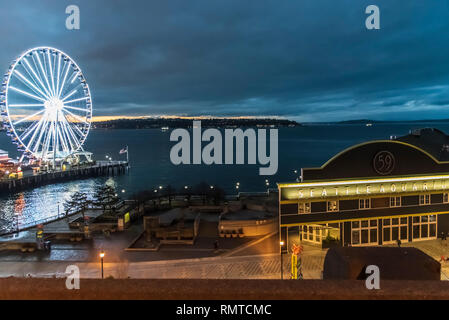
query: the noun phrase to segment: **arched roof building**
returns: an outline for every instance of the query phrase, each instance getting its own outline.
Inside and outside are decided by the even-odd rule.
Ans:
[[[301,182],[291,183],[279,183],[279,215],[281,240],[288,240],[286,249],[294,242],[307,242],[325,246],[337,244],[354,246],[363,245],[377,245],[433,239],[449,232],[449,136],[437,129],[426,128],[412,131],[406,136],[384,140],[371,141],[355,145],[340,152],[320,167],[302,169]]]

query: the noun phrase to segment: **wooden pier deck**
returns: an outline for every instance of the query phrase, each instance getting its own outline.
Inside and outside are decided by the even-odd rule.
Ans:
[[[40,186],[48,184],[93,177],[124,174],[129,167],[127,161],[98,161],[92,165],[84,165],[66,170],[58,170],[26,175],[20,178],[14,179],[0,179],[0,193],[10,193]]]
[[[9,249],[18,249],[23,246],[34,246],[36,243],[36,235],[37,227],[33,226],[20,231],[0,236],[0,250]],[[61,235],[68,235],[83,234],[83,232],[76,228],[70,228],[69,223],[75,219],[82,217],[82,213],[74,213],[74,214],[45,223],[43,229],[45,238]],[[88,209],[85,213],[86,216],[92,219],[96,218],[102,215],[103,211],[99,209]]]

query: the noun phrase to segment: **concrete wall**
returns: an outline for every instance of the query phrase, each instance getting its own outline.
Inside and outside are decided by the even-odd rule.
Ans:
[[[218,228],[219,228],[219,232],[231,231],[235,230],[236,232],[241,229],[245,236],[259,236],[268,234],[273,232],[277,232],[279,227],[278,224],[278,219],[274,218],[273,219],[255,220],[220,220]]]
[[[82,279],[80,283],[80,290],[66,290],[65,279],[1,278],[0,283],[0,300],[11,299],[87,299],[91,300],[98,299],[104,300],[113,299],[147,299],[170,300],[176,299],[191,300],[200,300],[223,299],[231,300],[296,299],[313,299],[317,300],[330,299],[338,299],[342,300],[355,299],[449,299],[449,281],[381,281],[381,290],[367,290],[364,281],[348,280],[208,280],[173,279],[169,280],[137,279]]]

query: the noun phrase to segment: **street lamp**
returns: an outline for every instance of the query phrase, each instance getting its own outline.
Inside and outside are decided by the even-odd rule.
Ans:
[[[282,250],[284,245],[284,241],[281,240],[279,244],[280,244],[280,266],[281,276],[281,280],[283,280],[283,257]]]
[[[102,250],[99,255],[101,260],[101,278],[104,279],[104,273],[103,262],[105,254],[104,250],[103,252]]]

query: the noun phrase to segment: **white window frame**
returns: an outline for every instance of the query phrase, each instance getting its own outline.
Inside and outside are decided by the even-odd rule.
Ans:
[[[420,194],[419,197],[419,205],[427,205],[431,204],[431,195],[429,194]],[[423,200],[425,201],[422,201]]]
[[[359,201],[359,209],[361,210],[370,209],[371,207],[371,198],[360,198]],[[363,202],[363,206],[362,204]]]
[[[419,222],[414,222],[412,217],[412,231],[411,229],[412,235],[412,241],[428,240],[433,239],[437,239],[438,233],[438,219],[437,215],[435,215],[429,214],[431,215],[427,215],[427,221],[423,222],[422,221],[422,217],[424,216],[419,216]],[[427,237],[422,237],[421,232],[422,234],[422,225],[426,225],[427,227]],[[430,227],[431,223],[435,225],[435,234],[434,236],[430,236]],[[415,238],[414,231],[413,231],[415,226],[418,226],[419,230],[419,237]],[[431,216],[435,218],[434,219],[433,221],[429,221]]]
[[[339,211],[339,201],[337,200],[330,200],[332,201],[327,201],[326,204],[326,211],[329,212],[335,212]],[[335,202],[335,207],[334,209],[330,209],[330,204],[331,202]]]
[[[401,196],[392,196],[394,197],[390,197],[390,207],[401,207],[402,203],[402,199]]]
[[[357,220],[359,224],[359,227],[353,227],[353,222],[357,222],[355,221],[351,221],[351,245],[354,246],[363,246],[378,245],[379,241],[379,233],[378,228],[379,222],[377,218],[373,218],[375,219],[367,219]],[[367,230],[368,234],[368,243],[361,243],[362,237],[362,230]],[[358,230],[359,234],[359,243],[354,245],[353,240],[353,232]],[[376,238],[377,242],[372,242],[371,239],[371,230],[376,230],[377,235]],[[362,221],[366,221],[368,222],[368,226],[366,227],[362,227]],[[371,222],[372,220],[376,221],[376,225],[375,226],[371,226]]]
[[[306,214],[311,213],[311,202],[302,202],[298,203],[298,214]],[[301,206],[303,206],[302,208],[301,210]]]
[[[401,218],[406,218],[404,217],[395,217],[399,220],[397,224],[393,224],[393,219],[395,218],[389,217],[391,218],[386,218],[382,219],[382,243],[385,244],[393,244],[397,243],[397,240],[392,240],[393,236],[393,227],[398,228],[398,239],[400,239],[401,243],[403,243],[408,242],[410,231],[408,225],[408,216],[405,222],[401,222]],[[407,231],[406,239],[401,239],[401,228],[404,228],[402,227],[406,227]],[[384,237],[384,229],[389,229],[389,239],[391,240],[385,240]],[[385,223],[386,220],[389,220],[389,224],[387,226]]]

